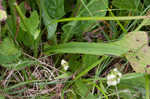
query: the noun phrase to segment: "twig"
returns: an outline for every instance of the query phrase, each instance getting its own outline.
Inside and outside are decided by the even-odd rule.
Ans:
[[[116,89],[117,99],[120,99],[118,91],[117,84],[115,87]]]
[[[55,70],[56,71],[60,71],[58,72],[65,73],[63,71],[59,70],[54,67],[50,65],[45,63],[45,62],[40,61],[40,60],[33,57],[23,52],[23,54],[36,61],[43,65],[50,67],[50,68]]]
[[[0,0],[0,9],[3,9],[2,4],[2,0]]]
[[[13,74],[14,70],[11,70],[6,78],[2,83],[5,87],[5,85],[6,83],[11,76]]]

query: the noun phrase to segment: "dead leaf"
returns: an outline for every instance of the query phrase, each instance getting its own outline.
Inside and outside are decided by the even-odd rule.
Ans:
[[[131,38],[129,33],[127,36],[129,39],[127,41],[128,48],[129,47],[132,49],[125,55],[128,60],[132,66],[135,71],[138,72],[142,73],[146,72],[150,73],[150,67],[149,69],[150,61],[150,47],[148,45],[148,34],[147,36],[146,32],[135,32],[133,33],[134,35],[130,34],[132,35]],[[134,33],[135,33],[137,34],[135,35]],[[134,49],[136,50],[133,50]]]
[[[144,45],[145,44],[149,45],[148,44],[148,37],[146,33],[146,32],[140,31],[138,31],[134,32],[130,32],[120,41],[125,42],[121,44],[125,44],[123,45],[131,50],[136,49],[137,49]]]

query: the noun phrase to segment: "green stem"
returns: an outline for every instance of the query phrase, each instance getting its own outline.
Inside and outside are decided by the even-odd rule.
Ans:
[[[125,34],[127,32],[123,25],[121,24],[119,20],[116,20],[117,23],[123,31]],[[111,9],[108,8],[108,10],[113,18],[114,17],[116,16],[112,13]]]
[[[85,8],[88,12],[90,16],[93,16],[92,12],[90,11],[83,0],[81,0],[81,2]]]
[[[100,64],[109,56],[103,56],[102,58],[93,64],[89,66],[83,71],[79,74],[78,74],[74,80],[75,82],[77,80],[88,72],[99,64]]]
[[[148,20],[143,20],[141,24],[134,30],[137,31],[138,31],[146,24]]]
[[[28,32],[29,34],[30,32],[28,26],[25,22],[25,18],[21,10],[17,4],[15,2],[14,6],[15,5],[16,10],[18,13],[20,17],[22,22],[23,22],[23,24]]]
[[[150,83],[149,78],[149,76],[146,72],[145,77],[145,84],[146,94],[146,98],[144,99],[150,99],[150,95],[149,90],[150,90],[149,81]]]
[[[81,2],[84,7],[87,11],[92,18],[94,16],[92,12],[89,10],[87,6],[83,0],[81,0]],[[109,41],[110,39],[108,35],[103,31],[105,30],[102,30],[102,33],[106,39],[107,40]],[[97,22],[96,21],[96,25],[100,27],[102,26]],[[106,4],[106,6],[107,6],[107,5]]]
[[[104,95],[105,99],[110,99],[108,97],[103,90],[104,89],[101,89],[98,85],[94,84],[95,87]]]
[[[117,85],[115,86],[117,97],[117,99],[120,99],[118,91]]]
[[[88,21],[93,20],[93,21],[97,20],[95,21],[106,20],[106,21],[113,20],[134,20],[145,19],[149,19],[150,17],[148,16],[127,16],[113,17],[106,16],[104,17],[77,17],[65,18],[57,20],[54,22],[53,23],[57,22],[55,23],[60,22],[73,21]]]

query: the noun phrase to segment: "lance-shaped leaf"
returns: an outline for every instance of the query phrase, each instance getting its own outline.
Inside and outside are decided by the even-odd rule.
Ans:
[[[117,42],[109,43],[94,43],[78,42],[72,42],[70,43],[62,44],[50,47],[45,48],[46,53],[48,54],[52,52],[57,53],[65,53],[84,54],[99,55],[112,55],[121,56],[122,54],[127,52],[128,50],[128,48],[124,48],[124,47],[119,45],[122,45]]]
[[[150,72],[149,67],[150,67],[150,63],[149,58],[150,60],[150,48],[148,45],[148,37],[146,33],[147,32],[138,31],[134,31],[136,32],[131,32],[129,33],[121,39],[117,41],[113,42],[105,43],[96,43],[78,42],[74,42],[63,44],[58,45],[54,46],[45,46],[45,52],[46,54],[55,53],[66,53],[83,54],[100,55],[113,55],[118,56],[125,55],[128,60],[131,64],[133,68],[136,72],[146,72],[144,71]]]
[[[145,32],[144,32],[138,31],[140,32],[131,32],[129,33],[124,37],[120,40],[114,42],[100,43],[95,43],[79,42],[74,42],[62,44],[54,46],[45,46],[45,52],[48,54],[52,52],[57,53],[74,53],[83,54],[100,55],[113,55],[120,56],[127,53],[130,50],[135,50],[141,47],[143,44],[144,43],[147,43],[147,36]],[[144,42],[142,43],[138,43],[140,42],[138,41],[142,42]]]

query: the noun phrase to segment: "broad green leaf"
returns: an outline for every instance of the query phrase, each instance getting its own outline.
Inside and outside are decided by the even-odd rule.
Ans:
[[[42,9],[42,16],[44,23],[47,28],[48,32],[48,37],[46,38],[51,39],[54,37],[56,31],[57,25],[57,23],[53,24],[54,20],[62,17],[62,15],[63,17],[65,13],[64,10],[64,0],[40,0],[40,4]]]
[[[25,18],[24,21],[26,25],[26,27],[22,21],[20,25],[22,29],[28,33],[29,31],[30,34],[28,35],[32,35],[34,40],[35,40],[39,37],[40,31],[39,29],[38,31],[38,26],[40,22],[39,19],[38,13],[35,11],[34,10],[31,14],[31,15],[29,18]]]
[[[73,71],[71,72],[77,72],[75,71],[80,70],[80,68],[82,64],[81,60],[80,59],[79,61],[80,57],[79,55],[70,55],[69,60],[69,70]]]
[[[90,1],[86,6],[88,7],[86,9],[84,5],[83,8],[85,8],[80,10],[82,11],[80,11],[78,16],[81,16],[79,17],[83,16],[83,17],[87,16],[91,16],[90,14],[91,12],[92,16],[104,16],[105,16],[107,8],[108,8],[108,0],[94,0]]]
[[[52,25],[53,20],[49,15],[46,8],[44,4],[45,3],[44,0],[41,0],[42,14],[42,16],[44,23],[47,28],[48,32],[48,37],[46,38],[51,39],[52,39],[52,38],[55,34],[56,29],[57,27],[57,23],[53,24]]]
[[[89,89],[90,89],[90,86],[81,80],[77,80],[75,83],[75,89],[74,89],[78,95],[80,95],[81,98],[79,99],[96,99],[96,97],[91,93]]]
[[[7,64],[2,64],[2,66],[7,68],[10,69],[16,70],[20,70],[26,67],[28,67],[37,62],[30,60],[27,59],[23,60],[20,59],[19,61]]]
[[[135,87],[139,88],[137,87],[144,88],[145,86],[145,80],[143,79],[145,79],[144,75],[146,74],[143,73],[129,73],[125,75],[123,75],[123,78],[122,76],[121,81],[119,85],[125,85],[126,84],[132,88],[134,87],[135,89]]]
[[[88,67],[86,66],[89,66],[93,64],[94,63],[99,60],[99,57],[95,55],[88,55],[86,54],[82,56],[82,67],[79,69],[82,70],[86,68]]]
[[[72,9],[73,4],[74,6],[74,1],[72,0],[64,0],[64,9],[66,13],[71,12],[73,10],[75,9]]]
[[[82,37],[82,33],[86,31],[88,30],[86,29],[90,30],[94,27],[96,26],[96,21],[77,21],[79,22],[72,21],[74,22],[70,22],[64,25],[62,28],[64,32],[61,39],[65,42],[74,35],[77,36],[77,37],[80,41]],[[92,13],[92,16],[105,16],[108,5],[108,0],[90,0],[88,4],[86,5],[87,9],[84,7],[81,9],[77,16],[78,17],[82,17],[91,16]]]
[[[146,7],[150,5],[150,0],[144,0],[144,4]]]
[[[1,96],[0,94],[0,99],[5,99],[5,96]]]
[[[38,11],[34,11],[30,13],[30,17],[26,18],[28,17],[24,17],[21,21],[20,28],[17,36],[17,40],[22,43],[22,41],[24,45],[31,48],[32,50],[33,48],[34,53],[37,53],[37,50],[41,35],[40,36],[39,23],[40,23],[39,16],[37,12]]]
[[[23,42],[24,45],[31,48],[32,50],[34,43],[37,41],[35,40],[34,40],[32,35],[29,34],[21,29],[20,30],[17,37],[17,41],[21,43]]]
[[[20,50],[16,48],[12,41],[10,39],[6,38],[5,38],[0,45],[0,64],[10,63],[16,60],[21,54]]]
[[[144,98],[139,98],[140,96],[139,92],[140,93],[144,95],[145,93],[145,73],[129,73],[127,74],[122,77],[120,82],[118,86],[117,85],[118,89],[123,90],[128,90],[128,94],[131,94],[132,96],[132,98],[130,99],[142,99]],[[125,98],[124,98],[122,99],[127,99]],[[133,95],[134,94],[136,95]]]
[[[114,6],[120,9],[129,10],[137,10],[138,5],[140,1],[141,0],[113,0],[112,2],[113,6]]]
[[[46,9],[44,9],[48,11],[47,12],[50,18],[51,17],[52,19],[61,18],[63,15],[64,17],[65,12],[64,11],[64,0],[46,0],[41,0],[41,3],[43,1],[44,5]]]
[[[81,96],[82,97],[84,97],[89,94],[89,90],[87,85],[81,80],[77,80],[75,83],[76,89],[77,94]]]
[[[48,36],[47,37],[48,39],[52,39],[54,37],[57,27],[57,23],[52,24],[54,23],[51,22],[55,21],[49,17],[47,13],[43,11],[43,15],[42,13],[44,23],[47,28],[48,32]]]

